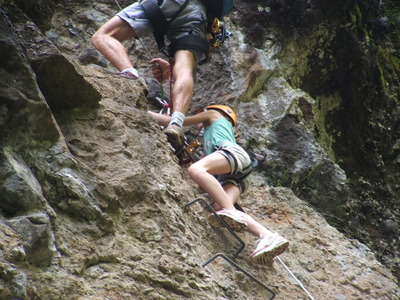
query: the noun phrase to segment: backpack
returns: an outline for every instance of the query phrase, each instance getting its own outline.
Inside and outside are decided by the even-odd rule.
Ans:
[[[217,18],[220,20],[222,20],[224,16],[225,16],[232,10],[234,2],[234,0],[202,0],[202,1],[206,8],[208,13],[212,16]]]

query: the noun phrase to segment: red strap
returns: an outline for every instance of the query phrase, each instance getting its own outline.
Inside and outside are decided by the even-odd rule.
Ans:
[[[168,103],[168,104],[164,105],[168,108],[170,108],[170,112],[172,112],[173,102],[173,85],[174,81],[173,76],[173,59],[171,58],[169,59],[170,69],[170,76],[169,80],[170,84],[170,99]]]

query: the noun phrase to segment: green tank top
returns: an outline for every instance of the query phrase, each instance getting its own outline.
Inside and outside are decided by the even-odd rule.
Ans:
[[[232,124],[228,120],[222,117],[212,123],[209,127],[205,129],[203,141],[203,145],[206,156],[207,155],[215,151],[215,146],[226,146],[232,144],[236,144],[236,141],[234,135]]]

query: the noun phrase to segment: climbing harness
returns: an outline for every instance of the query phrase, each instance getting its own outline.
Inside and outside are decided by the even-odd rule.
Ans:
[[[162,0],[143,0],[140,4],[154,30],[153,34],[160,52],[164,53],[167,57],[171,57],[178,50],[199,50],[204,56],[198,62],[199,66],[205,63],[209,60],[209,51],[223,44],[231,34],[225,27],[223,20],[223,16],[229,12],[233,6],[233,0],[214,0],[210,1],[204,0],[203,1],[207,9],[207,20],[192,25],[192,29],[188,30],[187,34],[177,39],[172,40],[171,44],[167,48],[165,42],[165,36],[167,33],[170,25],[182,12],[186,7],[190,0],[186,0],[175,13],[172,17],[167,20],[161,8]],[[207,39],[192,33],[196,26],[207,26]]]
[[[146,0],[139,2],[154,30],[153,34],[160,52],[164,53],[168,57],[172,57],[175,52],[182,49],[187,50],[200,50],[206,57],[199,62],[200,65],[208,60],[208,49],[209,51],[208,43],[206,39],[196,35],[193,32],[196,26],[201,26],[206,22],[201,22],[192,25],[192,28],[187,31],[187,34],[177,39],[172,40],[171,45],[166,48],[165,40],[165,36],[167,33],[170,25],[182,12],[187,6],[190,0],[186,0],[175,13],[172,17],[167,20],[160,6],[161,6],[164,0]]]
[[[163,1],[159,0],[145,0],[140,2],[141,7],[147,16],[154,30],[153,34],[155,38],[159,50],[169,56],[169,55],[164,52],[166,46],[164,38],[169,28],[170,23],[172,23],[181,13],[185,9],[188,4],[190,0],[186,0],[169,20],[166,19],[164,14],[160,7]]]

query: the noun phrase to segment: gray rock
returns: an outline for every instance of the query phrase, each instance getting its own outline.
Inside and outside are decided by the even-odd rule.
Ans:
[[[25,212],[35,208],[40,209],[45,201],[40,184],[32,172],[20,157],[7,147],[2,149],[2,153],[0,155],[1,162],[0,169],[0,208],[6,213],[12,215],[18,212]]]
[[[54,235],[51,228],[50,219],[46,214],[40,213],[5,220],[5,223],[22,236],[25,243],[25,251],[28,261],[39,266],[46,266],[50,264],[56,251],[54,243]]]

